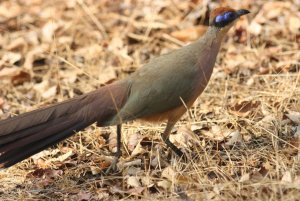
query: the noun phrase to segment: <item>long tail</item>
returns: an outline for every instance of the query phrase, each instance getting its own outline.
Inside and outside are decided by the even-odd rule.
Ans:
[[[95,122],[107,122],[116,115],[119,108],[121,108],[126,100],[130,86],[124,82],[105,86],[93,92],[59,103],[46,108],[40,109],[0,121],[0,167],[9,167],[51,146],[65,139]]]

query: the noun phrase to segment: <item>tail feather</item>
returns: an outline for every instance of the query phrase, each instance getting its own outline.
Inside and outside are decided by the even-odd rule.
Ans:
[[[0,122],[0,167],[9,167],[14,164],[25,159],[30,156],[51,146],[81,130],[95,122],[105,122],[105,125],[110,125],[109,120],[113,118],[117,113],[119,108],[125,103],[131,86],[123,82],[117,83],[103,87],[95,91],[46,108],[37,110],[4,120]]]
[[[87,126],[82,122],[81,122],[67,129],[46,138],[27,144],[22,147],[19,147],[19,149],[11,149],[0,156],[0,168],[2,167],[7,168],[43,150],[67,138],[72,135],[73,135],[75,130],[81,130],[85,128]],[[24,151],[19,151],[22,150]]]
[[[16,133],[15,132],[12,136],[18,140],[12,140],[8,138],[3,140],[7,142],[2,144],[4,145],[0,147],[0,154],[4,151],[2,150],[8,151],[12,149],[16,149],[23,146],[48,137],[54,133],[58,133],[67,128],[72,127],[73,127],[80,122],[80,120],[76,120],[75,121],[73,117],[62,117],[58,119],[54,119],[53,121],[39,125],[35,127],[30,128],[24,131],[20,131]],[[86,126],[87,126],[92,123],[89,123],[85,122]]]

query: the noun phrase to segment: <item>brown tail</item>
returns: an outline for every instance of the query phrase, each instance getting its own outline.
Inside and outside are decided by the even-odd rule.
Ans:
[[[66,101],[46,108],[37,110],[19,115],[19,116],[0,121],[0,167],[9,167],[25,159],[30,156],[43,150],[52,145],[57,143],[90,125],[95,122],[101,123],[102,122],[107,122],[116,115],[119,107],[120,109],[126,100],[130,86],[123,82],[121,82],[103,87],[95,91]]]

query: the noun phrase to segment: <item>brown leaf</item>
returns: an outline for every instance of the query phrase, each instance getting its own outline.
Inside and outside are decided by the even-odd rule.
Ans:
[[[92,194],[89,192],[84,191],[80,191],[77,195],[77,199],[80,200],[89,200],[91,198]]]
[[[62,170],[57,170],[46,168],[48,169],[37,169],[34,171],[28,174],[27,173],[27,177],[32,177],[39,178],[44,177],[51,178],[55,178],[60,176],[64,173],[63,172]]]
[[[244,101],[237,103],[229,108],[231,113],[238,116],[244,117],[248,116],[251,112],[255,111],[261,106],[261,102],[259,101]]]
[[[14,86],[21,85],[25,82],[30,82],[31,78],[30,74],[26,72],[22,71],[21,71],[16,75],[14,75],[11,79],[11,81]]]

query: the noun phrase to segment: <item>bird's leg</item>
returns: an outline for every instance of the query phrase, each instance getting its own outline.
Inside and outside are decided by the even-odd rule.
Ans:
[[[182,151],[177,147],[169,140],[169,136],[171,132],[171,131],[176,123],[177,122],[169,121],[168,121],[167,125],[164,131],[161,136],[163,140],[170,149],[171,147],[172,151],[173,151],[180,157],[184,157],[184,155]]]
[[[121,124],[118,124],[117,127],[117,150],[114,155],[115,155],[115,157],[112,162],[110,166],[108,168],[105,173],[107,174],[108,173],[112,170],[115,171],[117,170],[117,164],[119,159],[122,154],[121,147],[121,136],[122,128]]]

